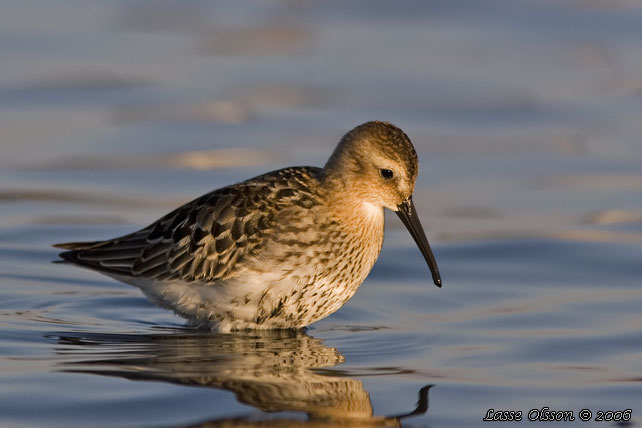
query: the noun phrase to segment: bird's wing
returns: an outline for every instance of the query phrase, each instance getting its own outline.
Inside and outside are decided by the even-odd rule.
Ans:
[[[259,252],[274,231],[277,214],[288,206],[306,207],[315,203],[315,196],[309,185],[319,174],[318,168],[288,168],[259,176],[242,183],[216,190],[178,208],[147,227],[131,234],[110,240],[87,243],[58,244],[59,247],[72,250],[59,254],[64,260],[108,274],[158,280],[175,280],[212,282],[232,276],[240,260]]]

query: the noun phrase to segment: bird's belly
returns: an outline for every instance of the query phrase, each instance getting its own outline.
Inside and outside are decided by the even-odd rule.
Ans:
[[[277,280],[271,275],[259,275],[255,277],[209,284],[179,281],[157,282],[125,281],[140,288],[153,303],[171,310],[190,321],[194,325],[226,332],[234,330],[284,328],[302,328],[333,313],[352,297],[366,276],[359,275],[347,280],[338,275],[303,282],[301,277],[281,277]]]
[[[355,278],[351,281],[334,281],[327,278],[308,283],[302,284],[296,281],[282,281],[265,291],[259,300],[255,320],[259,328],[292,327],[305,327],[333,313],[342,307],[355,293],[362,282],[362,278]]]

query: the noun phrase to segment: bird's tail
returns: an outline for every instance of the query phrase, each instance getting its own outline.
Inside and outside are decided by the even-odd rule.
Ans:
[[[98,247],[106,241],[89,241],[85,242],[72,242],[52,244],[53,247],[68,250],[84,250]]]
[[[82,264],[78,259],[79,250],[80,251],[97,248],[104,244],[107,241],[88,241],[84,242],[72,242],[52,244],[53,247],[68,250],[60,253],[57,255],[62,259],[51,261],[54,263],[72,263],[82,265]]]

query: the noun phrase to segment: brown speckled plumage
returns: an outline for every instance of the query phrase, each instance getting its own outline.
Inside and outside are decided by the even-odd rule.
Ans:
[[[353,129],[344,136],[324,168],[292,167],[271,172],[206,194],[178,208],[147,227],[128,235],[106,241],[60,244],[59,247],[71,250],[61,253],[63,260],[92,269],[139,287],[153,302],[170,309],[194,323],[226,331],[237,329],[303,327],[336,311],[354,294],[369,272],[379,253],[383,242],[383,207],[389,208],[400,214],[410,211],[418,225],[410,197],[418,171],[417,155],[409,139],[399,128],[384,122],[368,122]],[[411,229],[415,240],[424,236]]]

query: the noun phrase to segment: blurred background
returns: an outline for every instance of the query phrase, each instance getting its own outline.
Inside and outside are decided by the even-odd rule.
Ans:
[[[49,245],[59,241],[106,239],[145,225],[171,209],[210,190],[289,164],[322,166],[343,133],[366,120],[390,120],[409,134],[420,156],[420,173],[414,200],[438,260],[445,284],[441,291],[430,287],[427,267],[395,216],[389,215],[384,253],[363,288],[348,306],[309,332],[339,350],[342,375],[364,380],[377,415],[412,410],[420,386],[434,383],[432,409],[415,425],[464,426],[482,419],[487,407],[551,405],[551,396],[570,408],[624,403],[640,396],[642,299],[642,2],[635,0],[385,0],[99,1],[0,1],[0,349],[0,421],[18,426],[96,424],[87,408],[104,416],[105,425],[176,426],[248,410],[229,393],[211,389],[204,396],[179,388],[130,390],[126,382],[60,374],[51,359],[68,345],[59,332],[150,334],[163,326],[181,329],[181,320],[148,304],[136,290],[87,271],[48,264],[57,254]],[[68,385],[65,399],[39,420],[24,397],[56,395],[50,379]],[[107,399],[125,391],[148,405],[144,410]],[[169,403],[212,403],[212,393],[221,406],[178,411]],[[448,411],[476,400],[480,403],[456,414]],[[89,397],[79,393],[84,387],[104,395]],[[157,409],[171,407],[173,420]]]
[[[217,187],[272,168],[296,164],[322,165],[342,134],[359,123],[373,119],[395,122],[412,137],[422,161],[416,200],[434,239],[445,241],[490,236],[559,236],[574,240],[641,241],[642,83],[642,5],[636,1],[565,0],[561,1],[336,1],[273,1],[209,2],[205,1],[5,2],[0,20],[0,110],[2,184],[0,198],[13,201],[2,224],[64,221],[70,213],[89,222],[118,219],[136,223],[153,218],[141,207],[125,212],[116,203],[151,202],[155,213]],[[17,202],[58,202],[46,210],[26,209]],[[103,201],[99,216],[92,209],[68,204],[93,203]]]

